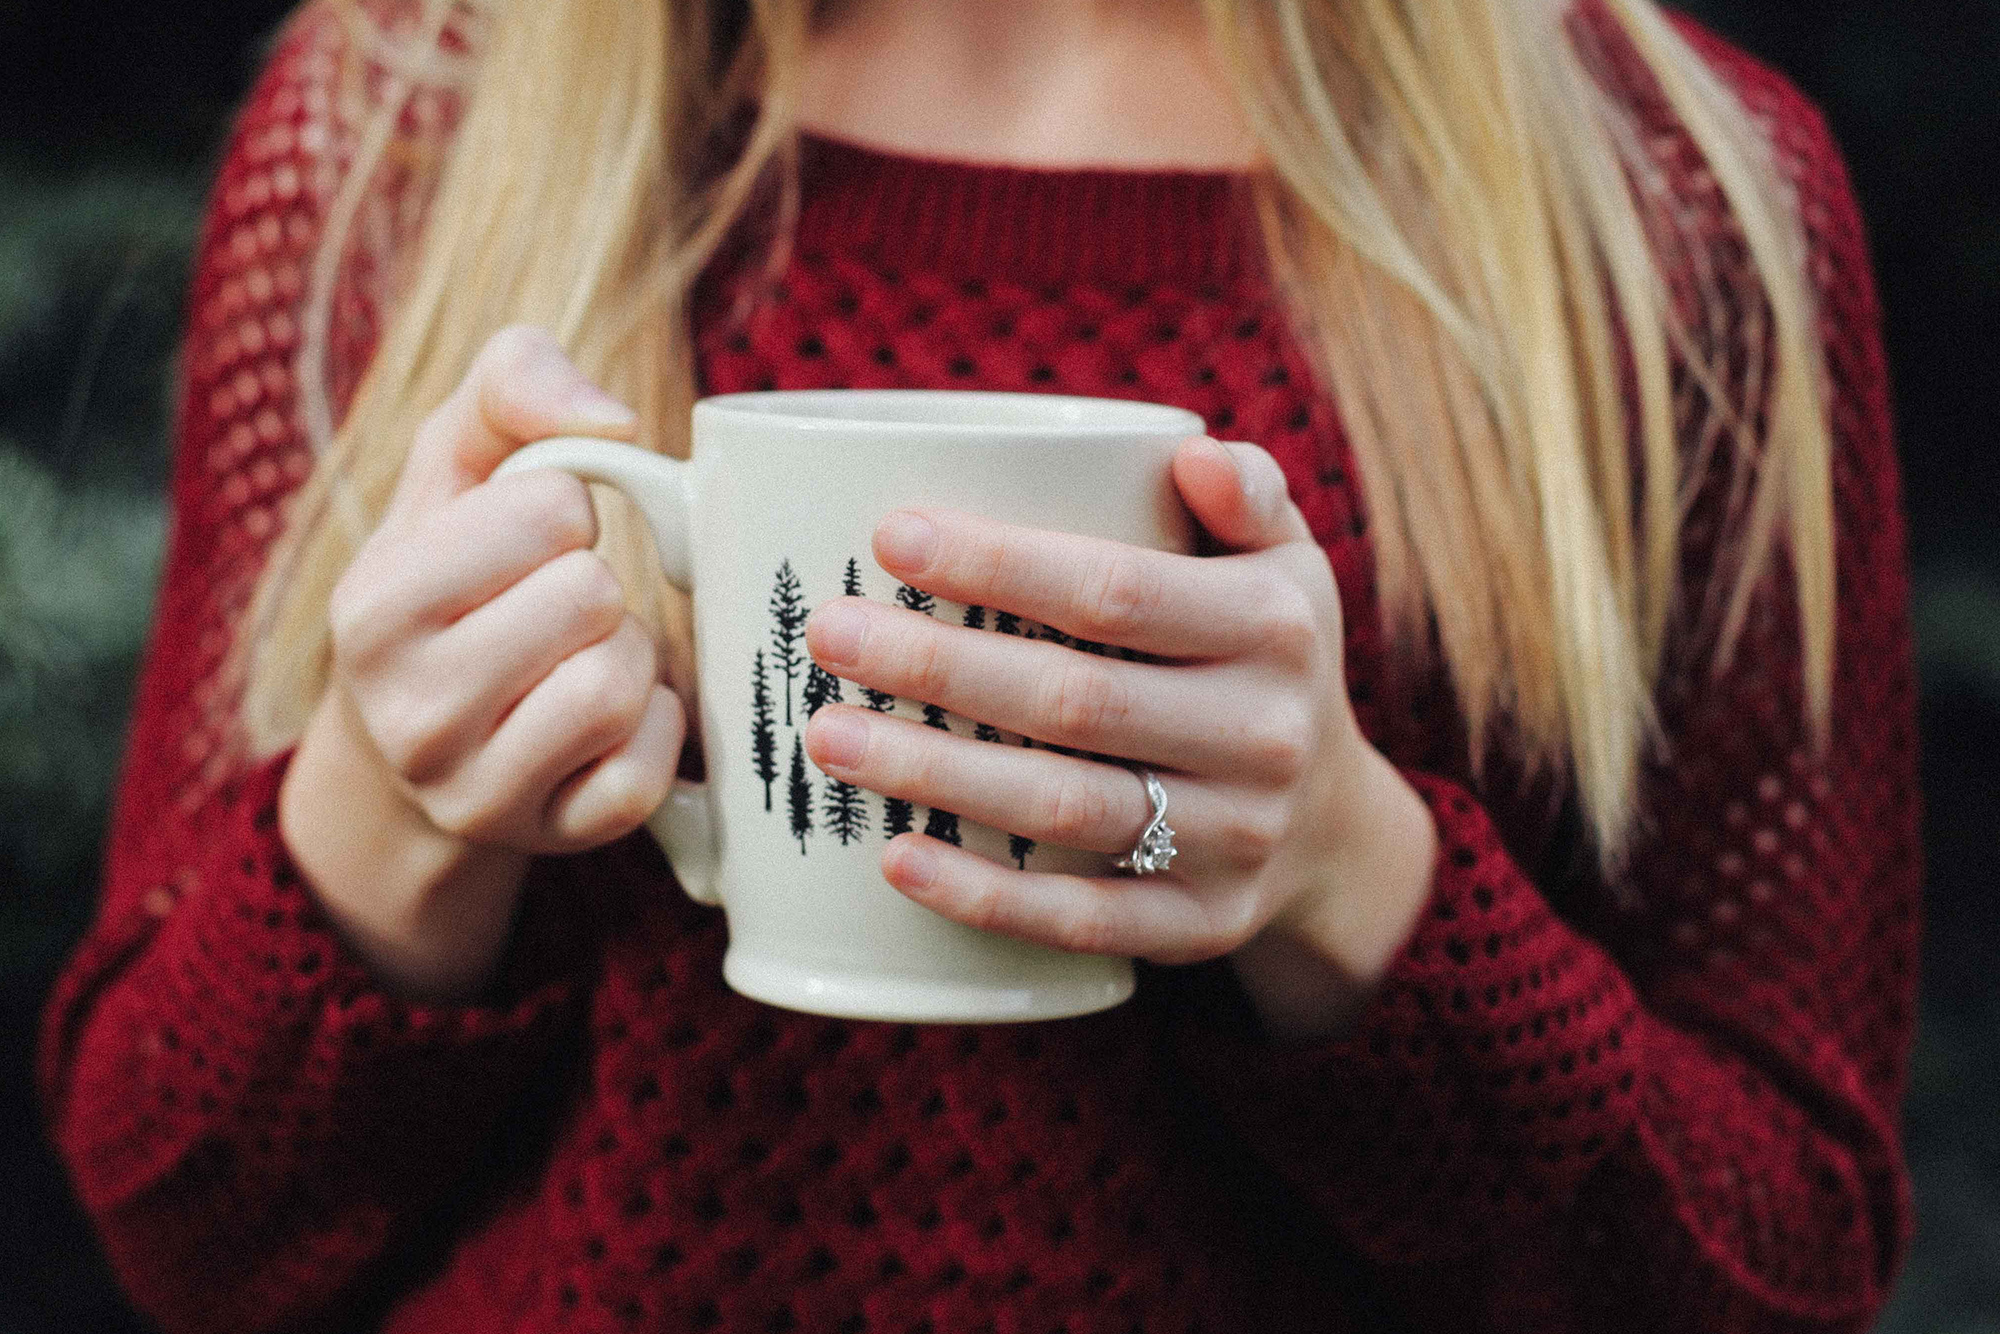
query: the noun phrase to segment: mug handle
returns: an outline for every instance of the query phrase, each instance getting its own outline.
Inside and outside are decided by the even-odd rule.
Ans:
[[[496,477],[538,467],[555,467],[586,481],[615,486],[639,507],[651,528],[663,572],[672,584],[683,591],[692,590],[690,540],[692,500],[689,463],[618,442],[581,437],[554,437],[529,444],[504,459],[492,475]],[[647,819],[647,826],[664,849],[681,885],[695,902],[718,905],[719,848],[710,787],[707,783],[677,779],[666,801]]]

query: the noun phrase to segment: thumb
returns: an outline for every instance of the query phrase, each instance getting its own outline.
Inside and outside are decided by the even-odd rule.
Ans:
[[[637,414],[594,384],[573,365],[553,336],[539,327],[522,325],[505,328],[488,339],[460,384],[417,429],[389,512],[393,513],[432,509],[486,480],[503,459],[523,445],[549,436],[575,434],[629,441],[636,435]]]
[[[1174,481],[1186,506],[1208,534],[1224,547],[1238,551],[1253,551],[1311,537],[1306,523],[1289,496],[1282,469],[1268,452],[1254,445],[1195,437],[1183,444],[1172,459]]]

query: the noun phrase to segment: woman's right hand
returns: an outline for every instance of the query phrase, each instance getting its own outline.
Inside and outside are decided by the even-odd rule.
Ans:
[[[631,439],[634,414],[590,384],[541,330],[516,326],[493,336],[455,392],[420,426],[388,511],[332,592],[329,688],[292,761],[280,802],[281,825],[294,856],[338,925],[387,981],[411,992],[454,995],[476,990],[498,961],[528,855],[584,850],[630,833],[665,799],[687,727],[680,699],[663,683],[652,637],[626,610],[619,582],[592,549],[597,525],[585,486],[567,474],[539,469],[488,482],[497,463],[522,444],[560,433]]]

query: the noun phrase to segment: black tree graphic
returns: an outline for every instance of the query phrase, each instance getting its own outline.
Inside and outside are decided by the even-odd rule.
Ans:
[[[958,815],[938,808],[932,808],[923,832],[930,837],[938,838],[955,846],[961,845],[961,838],[958,826]]]
[[[806,853],[806,838],[813,828],[811,805],[812,793],[800,738],[795,732],[789,787],[790,829],[799,842],[802,855]]]
[[[846,564],[843,582],[843,595],[856,597],[864,596],[860,581],[858,561],[851,556]]]
[[[986,608],[977,604],[968,606],[964,614],[963,623],[966,628],[975,629],[984,629],[986,619]]]
[[[775,622],[773,632],[774,664],[785,678],[785,725],[793,725],[792,702],[792,684],[807,661],[801,649],[802,629],[807,617],[798,579],[787,558],[782,562],[777,572],[770,610]]]
[[[936,601],[934,595],[905,584],[899,584],[896,596],[897,603],[906,608],[926,614],[931,614],[934,610]]]
[[[845,846],[860,838],[869,825],[866,806],[856,786],[839,780],[830,780],[822,807],[823,827]]]
[[[773,809],[772,785],[778,773],[772,706],[763,651],[759,649],[755,654],[753,666],[753,721],[752,725],[753,769],[764,785],[766,812]]]
[[[840,679],[827,672],[813,661],[809,666],[803,693],[804,710],[808,718],[812,717],[818,710],[828,704],[843,702]]]
[[[890,797],[885,800],[884,830],[886,839],[892,839],[901,833],[910,831],[913,827],[914,817],[914,805],[908,801],[900,798]]]
[[[954,845],[959,845],[961,841],[956,814],[932,807],[924,831],[929,836],[939,838]],[[938,730],[950,732],[946,712],[942,707],[928,703],[922,707],[925,724]]]

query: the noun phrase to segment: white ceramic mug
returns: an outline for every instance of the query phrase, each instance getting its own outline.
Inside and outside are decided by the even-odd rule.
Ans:
[[[1025,742],[919,702],[872,695],[820,671],[805,652],[802,625],[813,606],[844,593],[903,603],[953,623],[1058,638],[1053,631],[991,611],[932,600],[888,576],[871,558],[872,533],[882,516],[902,506],[950,507],[1019,523],[1167,550],[1189,550],[1190,523],[1171,483],[1169,463],[1178,442],[1205,429],[1195,414],[1159,405],[1050,395],[871,390],[744,393],[708,398],[694,405],[692,455],[686,462],[604,440],[565,437],[535,442],[506,459],[500,472],[550,465],[623,490],[648,516],[666,578],[691,593],[705,783],[680,783],[649,825],[691,896],[724,907],[730,934],[724,978],[739,993],[780,1006],[838,1016],[899,1021],[980,1022],[1057,1018],[1100,1010],[1128,998],[1135,984],[1129,959],[1060,952],[969,928],[906,899],[879,873],[883,841],[910,827],[1028,868],[1104,874],[1107,857],[1028,841],[831,780],[803,757],[801,738],[809,712],[837,697],[1004,745]]]

